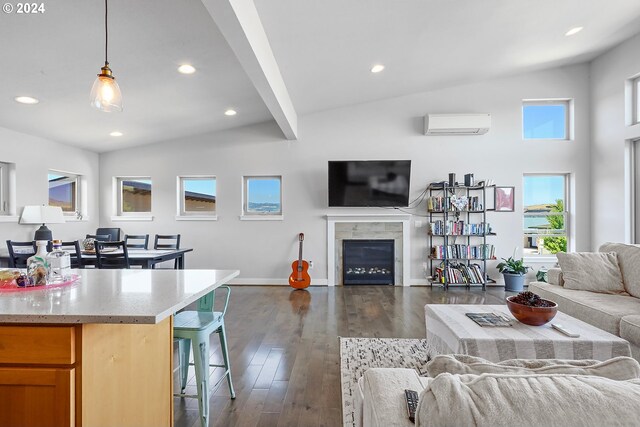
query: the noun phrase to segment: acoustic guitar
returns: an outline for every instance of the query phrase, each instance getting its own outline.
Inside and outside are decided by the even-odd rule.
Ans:
[[[289,283],[291,287],[298,289],[302,289],[306,288],[310,285],[311,281],[308,271],[309,266],[308,262],[302,259],[303,248],[304,234],[300,232],[299,237],[299,256],[298,260],[293,261],[292,266],[292,272],[289,278]]]

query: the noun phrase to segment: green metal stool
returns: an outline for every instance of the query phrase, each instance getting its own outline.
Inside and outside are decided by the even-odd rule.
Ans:
[[[226,299],[223,312],[214,312],[215,291],[211,292],[198,300],[197,311],[185,311],[177,313],[174,317],[174,338],[178,339],[179,349],[179,365],[181,384],[181,393],[174,396],[198,398],[201,425],[204,427],[208,426],[209,416],[209,366],[226,368],[224,374],[213,387],[214,391],[220,386],[226,376],[232,399],[235,399],[235,392],[232,383],[224,322],[224,316],[227,310],[231,289],[227,286],[220,286],[227,289]],[[209,349],[210,337],[211,333],[219,333],[224,365],[209,364]],[[189,365],[195,365],[197,395],[191,395],[185,394]],[[191,347],[193,347],[194,363],[189,363]]]

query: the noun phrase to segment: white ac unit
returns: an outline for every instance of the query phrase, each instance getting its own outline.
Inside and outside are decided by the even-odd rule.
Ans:
[[[481,135],[488,132],[491,124],[491,114],[429,114],[424,117],[425,135]]]

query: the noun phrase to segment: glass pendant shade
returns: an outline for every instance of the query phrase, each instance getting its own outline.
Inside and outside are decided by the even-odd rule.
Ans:
[[[115,111],[120,112],[123,110],[122,101],[122,95],[118,84],[112,76],[100,74],[95,81],[92,88],[90,96],[90,101],[92,106],[97,109],[106,112],[111,112]]]

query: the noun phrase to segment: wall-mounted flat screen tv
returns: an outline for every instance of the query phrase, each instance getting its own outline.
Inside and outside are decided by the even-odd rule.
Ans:
[[[373,160],[371,161],[329,161],[328,168],[328,183],[329,207],[407,207],[409,202],[411,160]]]

